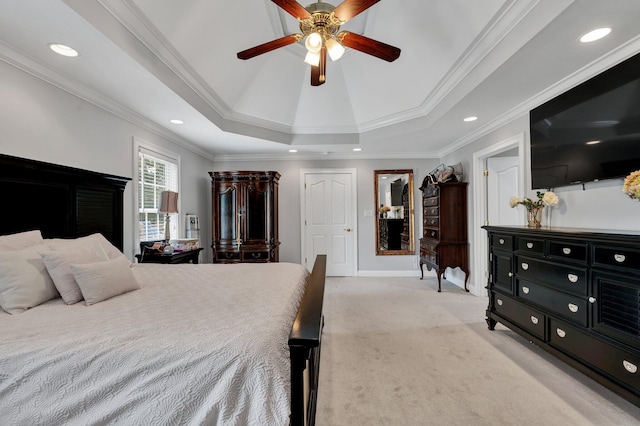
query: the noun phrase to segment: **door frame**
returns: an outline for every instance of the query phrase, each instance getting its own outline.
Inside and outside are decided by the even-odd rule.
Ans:
[[[353,247],[353,265],[352,276],[357,276],[358,266],[358,224],[357,220],[358,216],[357,207],[357,168],[343,168],[339,169],[300,169],[300,209],[301,253],[301,262],[306,257],[306,228],[305,224],[306,210],[306,203],[305,178],[307,174],[349,174],[351,177],[351,205],[352,215],[351,219],[352,223]],[[313,260],[309,263],[313,264]]]
[[[477,296],[487,296],[487,291],[485,287],[488,277],[488,248],[486,232],[482,227],[487,219],[486,215],[488,207],[487,198],[486,180],[484,173],[486,166],[486,159],[514,148],[518,148],[519,166],[519,193],[525,194],[525,165],[527,156],[525,149],[525,133],[523,132],[474,153],[472,165],[473,186],[474,198],[473,202],[472,227],[474,234],[473,267],[472,271],[475,278],[472,282],[471,292]]]

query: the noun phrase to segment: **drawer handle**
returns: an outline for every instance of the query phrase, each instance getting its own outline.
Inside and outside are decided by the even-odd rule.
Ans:
[[[570,303],[568,305],[569,310],[573,313],[574,313],[578,312],[579,308],[577,305]]]
[[[566,332],[563,330],[559,328],[557,328],[556,331],[557,335],[562,338],[564,338],[566,336]]]
[[[568,248],[566,247],[562,249],[562,251],[565,255],[569,255],[571,252],[571,248]]]
[[[499,244],[503,245],[505,242],[505,240],[503,239],[499,239]]]
[[[572,283],[576,283],[578,280],[579,279],[577,275],[573,274],[568,274],[567,276],[568,280]]]
[[[523,288],[522,286],[522,290],[524,294],[529,294],[530,290],[528,287],[524,286]]]
[[[529,268],[529,267],[528,263],[522,262],[521,266],[523,270],[528,270]]]
[[[532,249],[534,246],[535,245],[531,242],[527,242],[529,243],[526,243],[527,248]]]
[[[623,365],[625,369],[629,372],[633,374],[637,372],[638,368],[637,365],[634,364],[626,360],[623,360]]]
[[[594,304],[595,303],[597,299],[594,297],[589,297],[588,301],[592,304]]]
[[[539,321],[537,317],[533,316],[530,317],[532,323],[535,325],[537,325]]]
[[[430,222],[430,224],[434,224],[435,222],[436,221],[432,219]]]
[[[622,254],[614,254],[614,258],[616,262],[621,263],[622,263],[626,260],[626,256]]]
[[[497,299],[497,303],[500,307],[501,305],[502,307],[503,303],[502,299]]]
[[[509,277],[512,277],[513,275],[512,271],[511,273],[510,271],[508,274]]]

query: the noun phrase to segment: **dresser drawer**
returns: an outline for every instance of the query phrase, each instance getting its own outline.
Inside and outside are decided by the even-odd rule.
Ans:
[[[620,268],[624,268],[634,272],[640,273],[640,250],[629,248],[617,248],[599,245],[594,246],[594,258],[593,262],[594,266],[603,266]]]
[[[516,246],[518,251],[526,252],[527,254],[538,255],[542,256],[544,253],[544,240],[534,239],[523,237],[517,237],[516,242]]]
[[[517,296],[526,302],[535,304],[566,319],[586,327],[587,325],[587,301],[583,298],[565,293],[540,285],[526,281],[518,280],[517,291]]]
[[[439,207],[435,206],[436,207],[425,207],[424,210],[424,215],[427,216],[438,216],[439,214]]]
[[[522,256],[516,256],[516,274],[520,278],[535,282],[545,282],[558,289],[580,295],[587,295],[587,269],[548,262]]]
[[[502,235],[498,234],[491,234],[491,246],[497,248],[510,251],[513,250],[513,244],[514,238],[511,236]]]
[[[420,239],[420,247],[421,251],[430,252],[435,253],[438,242],[437,240],[424,239]]]
[[[429,216],[423,218],[423,225],[424,227],[433,228],[438,228],[439,226],[439,218],[437,217],[427,217]]]
[[[439,204],[439,197],[432,197],[428,198],[424,197],[423,200],[423,206],[427,207],[438,206]]]
[[[587,244],[583,244],[570,242],[554,241],[550,241],[549,246],[549,256],[553,258],[579,262],[579,263],[586,264],[587,260],[588,248]]]
[[[253,262],[268,261],[269,259],[269,251],[244,251],[242,254],[243,261],[248,262]]]
[[[439,188],[437,185],[433,185],[429,184],[425,189],[423,195],[423,197],[437,197],[439,194]]]
[[[550,318],[550,332],[549,339],[551,345],[569,354],[577,357],[599,370],[609,375],[638,392],[640,388],[640,354],[633,352],[596,338],[570,325]]]
[[[494,300],[494,306],[495,312],[501,315],[507,319],[517,324],[527,331],[540,339],[545,340],[545,315],[527,306],[520,303],[509,297],[499,294],[493,294]]]
[[[240,261],[241,257],[241,253],[238,251],[216,251],[215,254],[216,260],[221,262],[228,261]]]
[[[435,229],[425,229],[423,230],[423,234],[425,237],[432,238],[438,240],[439,238],[439,230]]]

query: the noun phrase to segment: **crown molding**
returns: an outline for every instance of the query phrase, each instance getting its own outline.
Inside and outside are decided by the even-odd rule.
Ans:
[[[627,42],[610,51],[544,90],[529,98],[500,116],[447,146],[444,150],[439,151],[438,156],[443,157],[454,152],[488,134],[529,113],[530,110],[548,101],[572,88],[640,52],[640,34]]]
[[[208,159],[213,160],[212,154],[186,139],[170,131],[141,115],[92,90],[86,86],[55,71],[42,62],[0,41],[0,60],[40,80],[128,122]]]

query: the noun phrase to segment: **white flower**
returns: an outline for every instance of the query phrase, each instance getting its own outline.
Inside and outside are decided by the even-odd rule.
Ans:
[[[520,201],[518,197],[514,196],[509,199],[509,204],[511,208],[512,208],[516,207],[519,203]]]
[[[545,192],[542,198],[543,203],[548,206],[554,206],[558,204],[559,200],[559,199],[555,193],[551,191]]]

